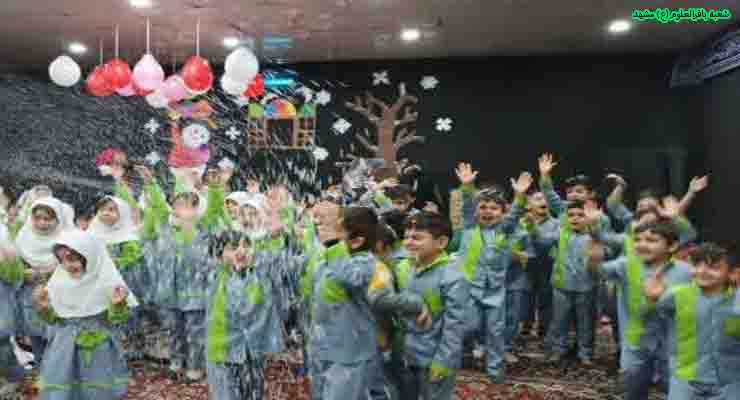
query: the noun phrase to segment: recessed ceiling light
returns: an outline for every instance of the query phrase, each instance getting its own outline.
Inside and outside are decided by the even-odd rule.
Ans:
[[[408,42],[413,41],[415,41],[419,39],[421,35],[420,31],[417,29],[404,29],[401,33],[401,39]]]
[[[240,41],[238,38],[234,37],[227,37],[223,39],[223,45],[226,47],[231,48],[235,47],[239,45]]]
[[[152,6],[152,4],[151,0],[130,0],[130,3],[132,7],[139,8],[148,8]]]
[[[69,52],[73,53],[74,54],[82,54],[86,52],[87,51],[87,47],[83,44],[78,42],[74,42],[69,44],[68,48]]]
[[[610,33],[622,33],[627,31],[631,28],[631,24],[629,21],[623,20],[615,20],[610,23],[608,29]]]

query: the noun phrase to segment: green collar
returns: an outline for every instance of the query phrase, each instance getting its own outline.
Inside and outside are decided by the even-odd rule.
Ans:
[[[337,243],[326,249],[326,257],[328,261],[332,261],[336,259],[345,257],[349,257],[350,253],[347,245],[345,241],[341,241]]]
[[[438,257],[430,264],[425,266],[420,267],[414,263],[417,273],[428,271],[448,262],[450,258],[448,253],[446,251],[442,251]]]

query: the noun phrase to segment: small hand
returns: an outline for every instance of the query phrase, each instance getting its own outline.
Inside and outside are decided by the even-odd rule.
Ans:
[[[416,322],[419,327],[424,330],[428,330],[431,329],[433,322],[433,318],[429,307],[425,304],[421,313],[417,317]]]
[[[260,183],[255,180],[249,180],[247,183],[247,192],[252,193],[259,193],[260,191]]]
[[[151,183],[153,180],[153,176],[152,172],[148,167],[141,165],[136,165],[138,166],[134,166],[134,170],[141,176],[142,180],[146,183]]]
[[[128,290],[125,287],[121,286],[117,286],[113,291],[111,301],[113,305],[119,305],[125,302],[128,294]]]
[[[424,207],[423,210],[429,212],[437,214],[439,214],[439,208],[436,203],[427,201],[429,202],[426,202]]]
[[[553,155],[549,153],[545,153],[538,159],[540,174],[543,176],[549,176],[554,168],[558,164],[553,159]]]
[[[621,176],[617,174],[613,173],[611,173],[607,175],[607,179],[611,179],[615,181],[617,185],[623,187],[627,187],[627,183],[625,179]]]
[[[587,202],[584,206],[584,212],[587,225],[594,225],[598,223],[600,219],[603,214],[601,210],[599,210],[595,203],[591,202]]]
[[[220,182],[221,183],[225,185],[230,181],[234,173],[234,168],[230,167],[226,167],[228,168],[220,168],[219,172],[219,176]]]
[[[39,308],[43,310],[50,308],[50,301],[48,289],[44,286],[40,286],[33,290],[33,298],[34,302],[37,306]]]
[[[698,193],[702,191],[708,187],[708,175],[706,176],[700,177],[696,177],[692,178],[692,179],[689,186],[689,191],[694,194]]]
[[[525,194],[533,182],[533,178],[529,172],[522,172],[519,177],[515,180],[511,177],[511,184],[514,191],[518,194]]]
[[[675,197],[671,196],[666,196],[663,200],[663,205],[657,207],[657,211],[660,216],[667,219],[673,219],[679,216],[680,212],[680,205],[678,201]]]
[[[434,370],[430,369],[430,380],[429,378],[430,383],[437,383],[441,382],[444,377],[440,375]]]
[[[461,184],[465,185],[474,183],[478,175],[478,171],[474,171],[471,165],[466,163],[460,163],[455,171],[457,176],[461,183]]]
[[[124,167],[117,163],[114,163],[110,165],[111,175],[116,181],[118,181],[122,180],[125,173]]]
[[[644,293],[646,297],[654,303],[659,299],[666,289],[665,283],[663,279],[663,272],[662,267],[652,276],[647,279],[644,285]]]

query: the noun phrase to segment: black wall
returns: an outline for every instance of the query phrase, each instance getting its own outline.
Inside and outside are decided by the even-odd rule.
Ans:
[[[555,153],[560,162],[555,175],[560,179],[579,171],[599,178],[609,171],[624,172],[635,187],[656,186],[678,193],[685,189],[687,156],[692,148],[691,132],[696,126],[694,97],[668,89],[668,78],[674,56],[623,55],[619,56],[519,57],[366,63],[311,64],[292,66],[300,81],[314,88],[325,88],[333,94],[333,102],[319,112],[319,143],[331,151],[332,159],[319,164],[320,176],[327,176],[341,148],[348,152],[353,135],[367,125],[364,118],[344,107],[344,102],[368,89],[381,98],[394,99],[398,82],[405,82],[409,92],[420,96],[418,132],[427,137],[426,145],[411,144],[401,153],[424,166],[427,182],[436,182],[444,193],[455,183],[452,170],[458,161],[468,160],[481,170],[481,178],[503,182],[523,169],[536,173],[536,156],[546,151]],[[15,75],[0,79],[0,115],[7,122],[0,127],[0,169],[5,180],[12,179],[19,188],[44,179],[48,171],[57,171],[57,186],[82,185],[65,195],[89,202],[102,178],[97,176],[93,159],[105,147],[116,145],[141,158],[154,149],[166,157],[168,145],[166,132],[151,137],[142,127],[154,115],[164,125],[166,118],[153,112],[141,99],[94,98],[74,90],[54,87],[43,74],[28,78]],[[246,169],[254,166],[236,144],[217,134],[214,159],[224,155],[241,157],[240,166]],[[731,135],[728,127],[727,132],[710,137],[710,158],[718,163],[730,154]],[[730,89],[713,85],[708,92],[715,101],[714,111],[731,120],[731,102],[721,99],[734,95]],[[341,116],[353,123],[352,131],[341,137],[331,133],[331,125]],[[388,70],[392,86],[372,87],[372,71]],[[423,91],[418,84],[423,75],[434,75],[441,81],[436,90]],[[454,120],[451,133],[436,132],[435,119],[448,116]],[[240,118],[225,100],[218,112],[232,119]],[[740,81],[740,73],[732,81],[736,86]]]

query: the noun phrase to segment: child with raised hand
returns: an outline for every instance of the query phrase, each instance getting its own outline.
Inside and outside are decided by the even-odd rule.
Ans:
[[[606,279],[615,282],[618,288],[618,309],[621,350],[620,365],[624,372],[625,390],[625,400],[645,399],[654,374],[654,367],[665,368],[666,352],[661,335],[661,321],[655,313],[645,313],[646,300],[642,290],[642,284],[660,273],[663,283],[670,286],[687,283],[690,279],[690,265],[673,258],[679,244],[677,230],[670,220],[662,220],[640,224],[633,230],[634,240],[628,243],[624,256],[600,265],[599,269]],[[587,219],[593,223],[598,220],[598,212],[589,209]],[[598,253],[591,256],[598,257]]]
[[[18,363],[15,356],[11,339],[16,333],[18,303],[17,298],[17,291],[23,279],[22,269],[15,266],[17,255],[9,242],[0,240],[0,377],[5,379],[6,383],[0,387],[0,398],[16,393],[24,374],[23,368]]]
[[[40,391],[40,400],[108,400],[119,399],[126,393],[129,381],[129,374],[115,331],[125,324],[129,314],[129,308],[138,306],[137,299],[130,292],[101,241],[88,233],[77,230],[69,230],[55,240],[54,253],[60,263],[48,283],[34,292],[34,302],[45,321],[55,327],[50,333],[49,347],[41,366]]]
[[[270,277],[270,263],[277,261],[266,253],[258,254],[248,236],[238,231],[226,231],[212,241],[212,249],[218,264],[209,274],[208,301],[206,317],[207,335],[207,372],[210,397],[218,400],[262,399],[264,395],[264,379],[262,372],[265,354],[283,351],[284,344],[277,302],[279,295]]]
[[[713,243],[703,243],[694,256],[695,265],[691,267],[692,282],[673,286],[667,280],[668,269],[662,268],[644,282],[644,293],[650,305],[654,305],[656,314],[664,320],[668,332],[663,332],[670,355],[670,369],[671,375],[668,400],[698,399],[715,399],[724,400],[737,399],[740,392],[740,296],[731,278],[740,268],[736,254]]]
[[[461,260],[463,274],[472,285],[471,294],[475,305],[469,309],[468,321],[479,321],[478,333],[479,344],[484,347],[487,358],[486,372],[491,380],[496,383],[502,383],[505,377],[503,359],[505,351],[506,291],[505,281],[507,268],[510,266],[513,255],[510,243],[526,207],[526,193],[532,183],[532,176],[526,172],[521,173],[518,179],[511,179],[511,185],[516,195],[512,209],[507,212],[508,203],[499,191],[485,189],[476,193],[474,183],[478,173],[468,164],[461,163],[456,171],[462,185],[464,225],[466,229],[456,232],[453,241],[459,243],[459,249],[457,253]],[[469,330],[474,330],[473,323],[469,323]],[[452,245],[449,250],[454,250],[456,246]]]

